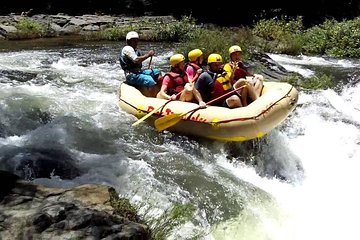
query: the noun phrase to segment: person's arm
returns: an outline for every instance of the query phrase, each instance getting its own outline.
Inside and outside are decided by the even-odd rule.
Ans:
[[[203,100],[199,91],[194,87],[193,88],[193,94],[196,99],[201,107],[206,107],[206,104]]]
[[[135,63],[141,63],[147,59],[148,58],[155,55],[155,52],[152,50],[151,50],[146,54],[138,56],[134,48],[130,46],[125,46],[122,51],[122,54],[126,56],[129,59]]]
[[[144,61],[150,57],[151,57],[155,55],[155,51],[154,50],[150,50],[147,54],[139,56],[137,56],[134,60],[135,63],[140,63]]]
[[[168,76],[165,76],[163,80],[163,82],[160,90],[158,94],[157,93],[157,98],[160,98],[168,100],[172,99],[172,96],[171,96],[166,93],[168,88],[168,86],[170,79]]]
[[[231,82],[232,83],[234,82],[235,72],[236,68],[230,63],[226,63],[224,66],[223,70],[227,73],[226,74],[225,78],[229,79]]]
[[[199,68],[196,72],[196,73],[193,79],[193,82],[196,82],[198,78],[201,74],[203,71],[203,69]]]
[[[190,83],[192,82],[196,82],[198,78],[203,71],[201,68],[196,71],[193,70],[195,69],[191,66],[188,66],[186,70],[186,71],[188,78],[188,79]]]
[[[167,89],[167,85],[163,84],[161,87],[161,88],[158,94],[157,93],[157,98],[160,98],[168,100],[171,99],[171,96],[167,94],[166,93]]]
[[[187,65],[186,72],[185,70],[187,77],[189,83],[195,82],[194,81],[194,76],[195,78],[194,74],[195,75],[193,67],[189,65],[188,67]]]

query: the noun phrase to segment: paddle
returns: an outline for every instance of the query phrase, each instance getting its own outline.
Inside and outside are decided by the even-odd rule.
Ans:
[[[169,100],[164,103],[164,104],[148,113],[144,116],[132,124],[132,126],[135,126],[139,124],[148,118],[156,112],[160,110],[162,108],[167,104],[172,101],[173,101],[173,99],[169,99]],[[192,77],[189,76],[187,72],[186,73],[188,77],[190,83],[191,81],[192,83]],[[179,95],[180,97],[180,95],[183,91],[182,89],[182,91],[176,94],[176,98],[175,98],[176,100]],[[152,57],[151,55],[150,63],[149,64],[149,68],[151,63]]]
[[[159,107],[155,109],[148,113],[144,116],[132,124],[132,126],[135,126],[139,124],[148,118],[156,112],[160,110],[162,108],[167,104],[172,101],[174,100],[172,99],[170,99],[167,101]],[[180,92],[176,94],[176,98],[182,93]]]
[[[151,55],[148,67],[149,70],[151,67],[152,59],[153,57]]]
[[[201,106],[184,113],[176,113],[165,116],[155,120],[155,126],[156,128],[159,132],[164,130],[178,123],[182,118],[184,116],[192,112],[194,112],[202,108]],[[228,96],[241,89],[245,87],[247,85],[243,85],[238,88],[235,89],[206,103],[206,105],[210,105],[215,102],[219,101],[219,100]]]

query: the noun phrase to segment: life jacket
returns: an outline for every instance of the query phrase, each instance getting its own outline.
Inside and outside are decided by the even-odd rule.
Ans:
[[[133,73],[137,73],[141,70],[142,66],[142,63],[135,63],[130,59],[125,56],[121,56],[123,55],[121,53],[119,59],[121,67],[124,71],[128,71]],[[135,52],[137,56],[141,56],[141,52],[140,51],[136,49]]]
[[[231,91],[232,87],[231,80],[226,77],[227,73],[226,72],[222,72],[224,73],[214,75],[215,80],[214,82],[213,89],[211,93],[211,98],[214,99],[223,95],[230,91]]]
[[[189,62],[187,63],[186,64],[186,68],[189,66],[191,66],[194,70],[195,73],[198,69],[202,68],[201,67],[194,63],[190,62]]]
[[[238,67],[234,72],[234,78],[232,79],[237,80],[241,78],[245,78],[250,75],[246,69],[246,68],[242,62],[238,62]]]
[[[171,95],[176,94],[182,91],[183,90],[185,85],[188,81],[186,76],[178,73],[173,72],[169,72],[165,74],[164,77],[167,76],[170,78],[171,82],[171,86],[169,86],[167,90],[167,94]]]
[[[187,62],[186,65],[185,69],[187,69],[188,65],[189,66],[193,68],[193,72],[195,74],[191,77],[194,78],[198,69],[201,69],[201,67],[196,64],[191,62]],[[195,79],[195,83],[196,81],[198,79]]]

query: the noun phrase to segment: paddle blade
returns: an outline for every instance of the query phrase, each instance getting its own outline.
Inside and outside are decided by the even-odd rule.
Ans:
[[[153,110],[138,120],[131,125],[134,126],[135,126],[139,124],[145,120],[152,115],[162,107],[161,105],[161,107]]]
[[[155,121],[155,126],[156,128],[159,132],[164,130],[178,123],[182,118],[185,114],[181,114],[179,113],[177,114],[173,114],[162,117],[156,120]]]

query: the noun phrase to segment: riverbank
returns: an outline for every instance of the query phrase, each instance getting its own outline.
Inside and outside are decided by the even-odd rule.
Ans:
[[[177,21],[171,16],[154,16],[132,17],[121,16],[99,15],[93,15],[71,16],[59,13],[55,15],[48,15],[40,14],[31,16],[15,15],[0,16],[0,39],[9,40],[13,40],[67,36],[71,35],[80,37],[85,39],[92,38],[97,38],[96,33],[103,32],[112,29],[108,31],[117,31],[117,37],[125,39],[126,32],[135,28],[142,33],[142,39],[149,39],[151,34],[148,34],[158,26],[165,23],[167,24],[175,22]]]

